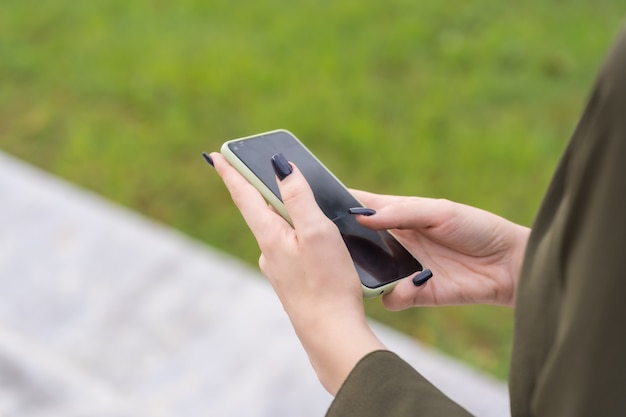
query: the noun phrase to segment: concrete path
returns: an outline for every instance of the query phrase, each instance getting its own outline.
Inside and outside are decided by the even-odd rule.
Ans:
[[[0,417],[142,417],[244,416],[249,417],[323,416],[332,399],[320,386],[272,290],[256,270],[183,235],[0,153]],[[506,386],[383,326],[373,324],[384,342],[470,411],[479,416],[509,416]]]

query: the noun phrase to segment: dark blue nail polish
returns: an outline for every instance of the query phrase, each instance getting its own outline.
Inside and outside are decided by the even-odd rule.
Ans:
[[[210,155],[205,152],[202,153],[202,154],[207,163],[213,167],[214,167],[214,163]]]
[[[357,215],[370,216],[376,214],[376,211],[372,209],[363,207],[353,207],[355,208],[351,208],[348,210],[349,214]]]
[[[415,276],[412,281],[415,286],[421,286],[425,284],[433,275],[432,271],[429,269],[425,269]]]
[[[279,153],[271,157],[272,166],[277,177],[281,181],[293,172],[293,170],[291,166],[283,154]]]

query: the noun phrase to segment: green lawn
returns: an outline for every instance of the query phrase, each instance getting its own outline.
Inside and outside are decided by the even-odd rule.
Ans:
[[[552,171],[576,122],[603,56],[620,28],[626,5],[623,0],[503,2],[494,0],[462,1],[411,0],[379,2],[349,0],[244,2],[180,0],[92,0],[88,2],[3,0],[0,4],[0,148],[255,264],[259,251],[216,175],[202,162],[201,151],[217,150],[224,140],[276,128],[293,130],[348,186],[386,193],[444,197],[484,208],[529,226]],[[375,301],[367,303],[371,316],[505,379],[511,346],[512,311],[489,307],[424,308],[389,314]]]

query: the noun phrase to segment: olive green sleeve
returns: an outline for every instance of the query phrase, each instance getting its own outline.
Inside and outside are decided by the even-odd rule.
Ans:
[[[561,162],[533,228],[518,291],[515,338],[510,379],[512,416],[563,417],[606,416],[626,415],[626,234],[626,31],[609,54],[579,125]]]
[[[350,374],[338,393],[328,412],[327,417],[371,417],[444,416],[448,417],[469,416],[471,415],[436,388],[407,363],[392,352],[381,350],[366,355],[356,366]]]

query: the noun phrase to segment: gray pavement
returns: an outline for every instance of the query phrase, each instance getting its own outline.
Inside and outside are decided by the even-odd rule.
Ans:
[[[332,399],[320,386],[272,290],[256,270],[223,253],[38,170],[0,152],[0,417],[244,416],[249,417],[323,416]],[[381,339],[456,401],[478,416],[509,416],[507,386],[383,326],[372,323]]]

